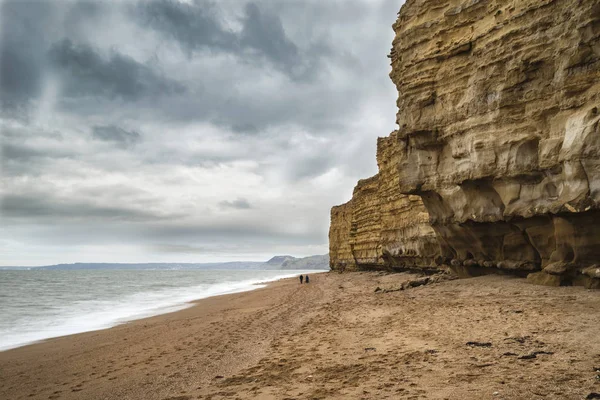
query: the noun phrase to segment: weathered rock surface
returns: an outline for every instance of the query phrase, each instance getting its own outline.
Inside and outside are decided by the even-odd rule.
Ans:
[[[439,241],[441,255],[438,260],[465,276],[497,271],[525,275],[535,282],[550,284],[582,284],[589,287],[599,286],[594,267],[600,260],[600,4],[597,0],[407,0],[394,27],[396,33],[391,54],[392,66],[391,78],[399,92],[397,122],[400,128],[388,138],[381,139],[378,151],[379,177],[378,206],[371,208],[370,218],[362,207],[349,232],[350,253],[359,251],[354,263],[360,266],[364,255],[376,254],[399,243],[419,243],[428,234],[406,234],[402,227],[391,240],[382,227],[382,220],[395,221],[400,217],[418,222],[427,218]],[[428,212],[427,217],[420,203],[398,214],[395,204],[405,195],[419,196]],[[352,245],[352,231],[377,230],[366,226],[380,226],[377,234],[354,249]],[[332,225],[339,225],[337,216],[332,213]]]
[[[350,242],[350,232],[352,221],[352,199],[343,205],[336,206],[331,209],[331,220],[329,234],[329,245],[330,267],[332,270],[343,271],[350,271],[358,269],[352,253]]]
[[[399,192],[399,175],[398,171],[400,151],[397,132],[392,132],[390,136],[385,138],[379,138],[377,144],[377,160],[379,169],[378,196],[379,201],[380,231],[379,245],[381,246],[382,257],[387,268],[398,269],[430,269],[435,267],[434,259],[440,254],[440,247],[434,231],[429,224],[429,216],[419,196],[405,195]]]
[[[395,132],[387,138],[379,138],[378,146],[379,173],[373,177],[359,181],[353,192],[353,198],[348,203],[332,208],[330,234],[330,264],[332,269],[339,270],[374,269],[435,269],[434,258],[440,254],[439,245],[434,231],[428,223],[429,218],[421,200],[418,196],[403,195],[397,190],[399,173],[397,173],[396,147],[393,142],[396,138]]]

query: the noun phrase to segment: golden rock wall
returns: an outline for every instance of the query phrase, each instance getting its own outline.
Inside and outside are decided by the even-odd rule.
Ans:
[[[395,143],[397,136],[396,131],[386,138],[380,138],[378,142],[378,155],[379,173],[373,177],[359,181],[354,190],[352,200],[345,204],[333,208],[331,214],[330,243],[330,265],[333,270],[381,269],[428,269],[435,268],[434,258],[440,254],[439,247],[435,233],[428,222],[429,218],[421,200],[418,196],[404,195],[398,191],[398,152]]]
[[[396,33],[390,57],[392,61],[391,78],[398,90],[398,131],[379,139],[377,191],[372,181],[354,194],[365,198],[347,209],[352,216],[348,238],[357,269],[364,263],[392,268],[404,265],[430,266],[432,258],[466,276],[498,271],[530,276],[531,281],[548,284],[583,284],[589,287],[600,287],[600,205],[600,3],[596,0],[406,0],[393,27]],[[338,223],[332,212],[332,227]]]

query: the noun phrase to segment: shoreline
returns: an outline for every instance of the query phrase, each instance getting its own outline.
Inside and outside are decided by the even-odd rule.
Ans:
[[[580,399],[600,390],[600,378],[593,368],[600,367],[600,341],[596,338],[600,319],[600,293],[575,287],[553,288],[529,285],[522,279],[494,276],[436,283],[398,291],[407,280],[415,279],[416,275],[362,272],[341,274],[316,274],[309,285],[301,285],[293,278],[276,281],[256,290],[201,299],[183,310],[133,321],[107,329],[66,336],[0,352],[0,399],[135,399],[182,400],[199,399],[410,398],[452,399],[461,398],[527,399],[535,398]]]
[[[136,369],[136,381],[146,381],[148,376],[165,376],[158,370],[155,374],[141,373],[148,368],[134,368],[143,363],[151,367],[154,361],[164,357],[163,348],[168,347],[175,356],[180,356],[180,342],[188,346],[192,343],[184,341],[197,330],[189,325],[189,320],[202,319],[199,325],[209,329],[219,325],[233,302],[240,308],[266,305],[260,292],[298,284],[295,278],[285,278],[269,282],[263,287],[241,292],[217,295],[189,302],[189,307],[175,311],[134,320],[108,328],[57,337],[0,352],[0,398],[12,399],[61,398],[80,399],[84,392],[86,399],[156,398],[149,394],[129,393],[128,375],[122,375],[123,388],[115,391],[114,384],[118,378],[114,375],[125,370],[115,367],[120,363],[114,359],[120,358],[123,368]],[[231,372],[246,364],[233,361],[230,354],[227,360],[217,360],[204,371]],[[101,385],[90,391],[83,389],[92,379]],[[215,336],[213,331],[210,339],[220,342],[223,338]],[[136,354],[138,361],[130,363],[132,352]],[[75,381],[69,378],[86,376],[90,378]],[[244,359],[255,360],[249,353]],[[211,354],[209,358],[223,358]],[[68,382],[57,382],[64,379]],[[130,354],[121,358],[122,354]]]
[[[241,293],[256,290],[264,287],[270,283],[308,273],[313,274],[328,272],[324,270],[312,270],[308,271],[302,270],[294,271],[296,270],[282,271],[280,275],[266,278],[256,278],[245,280],[219,283],[199,292],[196,298],[186,300],[176,301],[166,304],[157,303],[156,305],[145,308],[141,308],[135,311],[130,310],[126,314],[103,321],[90,326],[66,326],[59,328],[55,328],[55,332],[49,333],[37,332],[37,334],[33,334],[29,332],[22,332],[21,335],[33,336],[34,338],[23,340],[17,343],[11,343],[5,344],[0,342],[0,353],[6,351],[33,344],[42,343],[48,340],[61,337],[109,329],[124,324],[143,319],[170,313],[180,311],[193,306],[195,302],[212,297],[230,294]],[[191,288],[181,288],[188,291]],[[127,304],[122,302],[120,305],[124,306]],[[145,294],[151,295],[152,291]],[[15,333],[10,336],[18,336]],[[177,292],[173,290],[173,295]],[[61,331],[61,333],[56,332],[56,330]],[[218,285],[222,288],[217,289]]]

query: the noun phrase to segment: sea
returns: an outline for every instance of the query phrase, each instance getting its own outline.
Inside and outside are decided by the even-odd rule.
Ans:
[[[133,320],[183,309],[191,306],[191,301],[219,295],[248,291],[264,287],[267,282],[295,276],[304,273],[314,274],[321,271],[239,270],[117,270],[32,270],[0,270],[0,351],[18,347],[55,337],[108,328]]]

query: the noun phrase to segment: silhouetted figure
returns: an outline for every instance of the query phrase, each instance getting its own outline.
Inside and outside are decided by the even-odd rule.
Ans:
[[[304,279],[303,275],[300,275],[299,277],[301,285],[303,282],[303,277]]]
[[[305,277],[305,283],[308,284],[309,282],[309,277],[307,274]]]

